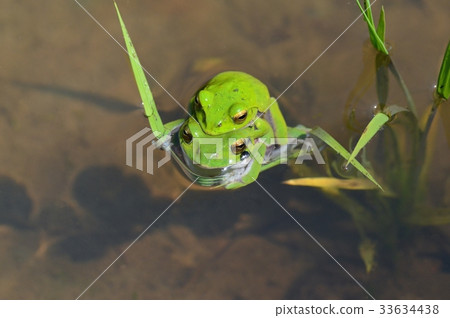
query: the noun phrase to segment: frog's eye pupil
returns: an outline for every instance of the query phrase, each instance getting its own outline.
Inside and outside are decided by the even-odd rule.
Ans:
[[[197,94],[195,97],[195,101],[194,99],[195,103],[195,104],[199,105],[200,103],[199,99],[199,95]]]
[[[231,151],[235,154],[237,155],[243,153],[246,148],[246,147],[245,143],[243,139],[239,139],[231,145]]]
[[[247,116],[247,111],[245,110],[243,110],[237,113],[233,116],[233,121],[237,124],[243,123],[245,120]]]
[[[182,137],[185,143],[186,142],[187,144],[191,143],[192,139],[193,138],[191,133],[188,127],[186,126],[185,126],[182,131]]]

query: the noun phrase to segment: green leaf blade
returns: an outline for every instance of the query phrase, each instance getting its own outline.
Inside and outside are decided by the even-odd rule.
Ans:
[[[364,0],[364,5],[365,11],[370,22],[373,24],[374,20],[373,22],[373,16],[371,8],[371,4],[369,0]]]
[[[386,25],[385,20],[385,13],[383,5],[381,8],[378,25],[377,28],[377,34],[380,39],[384,44],[385,41],[385,29]]]
[[[323,141],[345,159],[349,160],[350,163],[361,173],[367,178],[375,184],[382,190],[384,189],[381,186],[363,166],[355,159],[350,160],[350,153],[337,141],[329,134],[320,127],[314,127],[310,132],[310,134],[315,135]]]
[[[132,69],[144,107],[145,113],[149,120],[150,125],[156,138],[162,138],[166,133],[163,123],[161,119],[157,110],[155,102],[145,75],[132,42],[125,25],[120,14],[117,4],[114,2],[117,13],[126,45]]]
[[[447,100],[450,96],[450,41],[449,41],[441,66],[438,78],[437,86],[436,91],[438,95]]]
[[[359,0],[355,0],[360,9],[368,26],[369,31],[369,35],[371,42],[375,49],[387,55],[389,55],[389,53],[385,46],[384,42],[384,38],[383,41],[379,36],[375,27],[371,10],[371,6],[369,1],[367,0],[366,1],[365,3],[366,9],[363,9],[359,2]],[[380,19],[381,17],[381,12],[380,14]],[[385,20],[384,23],[385,25]]]
[[[350,157],[347,162],[347,165],[354,159],[361,150],[373,137],[385,123],[389,120],[389,116],[385,114],[380,112],[381,113],[376,114],[369,123],[366,127],[363,133],[357,143]]]

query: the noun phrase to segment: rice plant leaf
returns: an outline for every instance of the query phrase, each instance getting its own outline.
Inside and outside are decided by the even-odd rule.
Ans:
[[[117,13],[126,45],[132,68],[133,74],[135,78],[141,98],[143,102],[145,113],[149,120],[150,126],[156,138],[162,138],[166,133],[163,123],[160,117],[158,112],[148,83],[134,47],[130,37],[120,14],[117,4],[114,2]]]
[[[377,34],[380,39],[384,44],[385,42],[385,26],[386,28],[385,19],[385,13],[383,5],[381,8],[378,24],[377,29]]]
[[[362,174],[376,185],[382,190],[384,189],[381,186],[363,166],[355,159],[350,160],[350,153],[337,141],[329,134],[320,127],[314,127],[309,133],[319,138],[323,141],[345,159],[349,160],[350,163]]]
[[[440,72],[438,78],[437,86],[436,90],[439,96],[440,96],[445,99],[448,99],[450,95],[450,40],[449,42],[441,65]]]
[[[358,0],[356,0],[356,2],[360,9],[368,26],[369,31],[369,35],[371,42],[375,49],[387,55],[389,54],[387,49],[386,48],[384,42],[378,35],[373,19],[370,2],[367,0],[365,0],[365,3],[366,9],[363,9],[361,5]],[[384,17],[383,19],[383,23],[385,24]]]
[[[350,157],[347,161],[347,165],[355,158],[360,151],[373,137],[384,124],[389,120],[389,116],[381,112],[374,116],[365,129],[357,143]]]
[[[372,11],[371,8],[371,4],[369,0],[364,0],[364,5],[365,11],[369,20],[370,20],[372,24],[374,24]]]
[[[331,188],[349,190],[370,190],[377,189],[377,187],[374,183],[367,179],[359,178],[345,179],[341,179],[330,177],[319,177],[315,178],[300,178],[287,180],[282,183],[297,186],[304,186],[324,188]]]

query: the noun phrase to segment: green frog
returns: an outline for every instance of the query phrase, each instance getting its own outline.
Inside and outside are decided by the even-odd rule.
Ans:
[[[217,75],[205,84],[192,98],[189,105],[189,111],[192,116],[183,122],[177,136],[182,149],[184,162],[191,171],[204,172],[209,170],[217,178],[222,181],[202,180],[203,184],[217,183],[229,189],[242,187],[256,180],[260,172],[282,162],[282,151],[288,151],[292,155],[295,149],[300,150],[292,144],[287,146],[288,140],[307,137],[307,129],[300,126],[295,128],[288,127],[275,99],[269,95],[266,85],[254,77],[246,73],[235,71],[227,71]]]
[[[209,135],[218,135],[243,128],[256,123],[259,119],[263,119],[269,122],[274,132],[275,137],[287,137],[287,128],[286,123],[276,100],[270,96],[267,87],[260,81],[247,73],[235,71],[229,71],[218,74],[205,84],[193,97],[190,102],[189,107],[190,112],[200,125],[205,133]],[[263,136],[268,132],[264,130],[260,130],[255,137]]]

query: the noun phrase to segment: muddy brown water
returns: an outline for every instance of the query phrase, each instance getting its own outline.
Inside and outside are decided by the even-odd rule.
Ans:
[[[190,184],[171,162],[150,175],[125,165],[125,140],[148,124],[139,107],[139,98],[126,56],[117,43],[73,1],[50,1],[42,2],[4,0],[0,17],[0,299],[75,299],[116,259]],[[234,69],[249,72],[265,82],[274,96],[279,96],[305,69],[309,68],[283,95],[279,102],[289,124],[320,125],[345,143],[352,134],[343,123],[345,103],[362,70],[367,28],[360,18],[310,67],[312,62],[360,15],[354,1],[148,1],[118,1],[118,5],[143,64],[173,98],[154,82],[149,81],[164,122],[186,116],[175,101],[185,105],[196,88],[217,71]],[[184,193],[158,220],[81,298],[88,299],[363,299],[370,298],[257,184],[235,191],[206,191],[194,186]],[[395,266],[381,258],[374,272],[367,274],[358,253],[358,234],[348,215],[312,189],[290,187],[280,183],[293,175],[287,166],[280,166],[262,174],[258,181],[376,298],[413,299],[445,299],[450,297],[450,226],[429,227],[414,232],[396,256]],[[442,56],[449,37],[449,1],[379,1],[373,6],[376,17],[383,3],[387,17],[387,38],[393,49],[393,57],[415,99],[421,113],[429,102]],[[434,190],[434,203],[448,208],[450,188],[448,159],[449,150],[439,119],[435,152],[429,184]],[[112,1],[78,1],[122,44],[121,33]],[[370,91],[361,99],[360,120],[370,120],[376,95]],[[393,91],[391,99],[401,101],[401,93]]]

